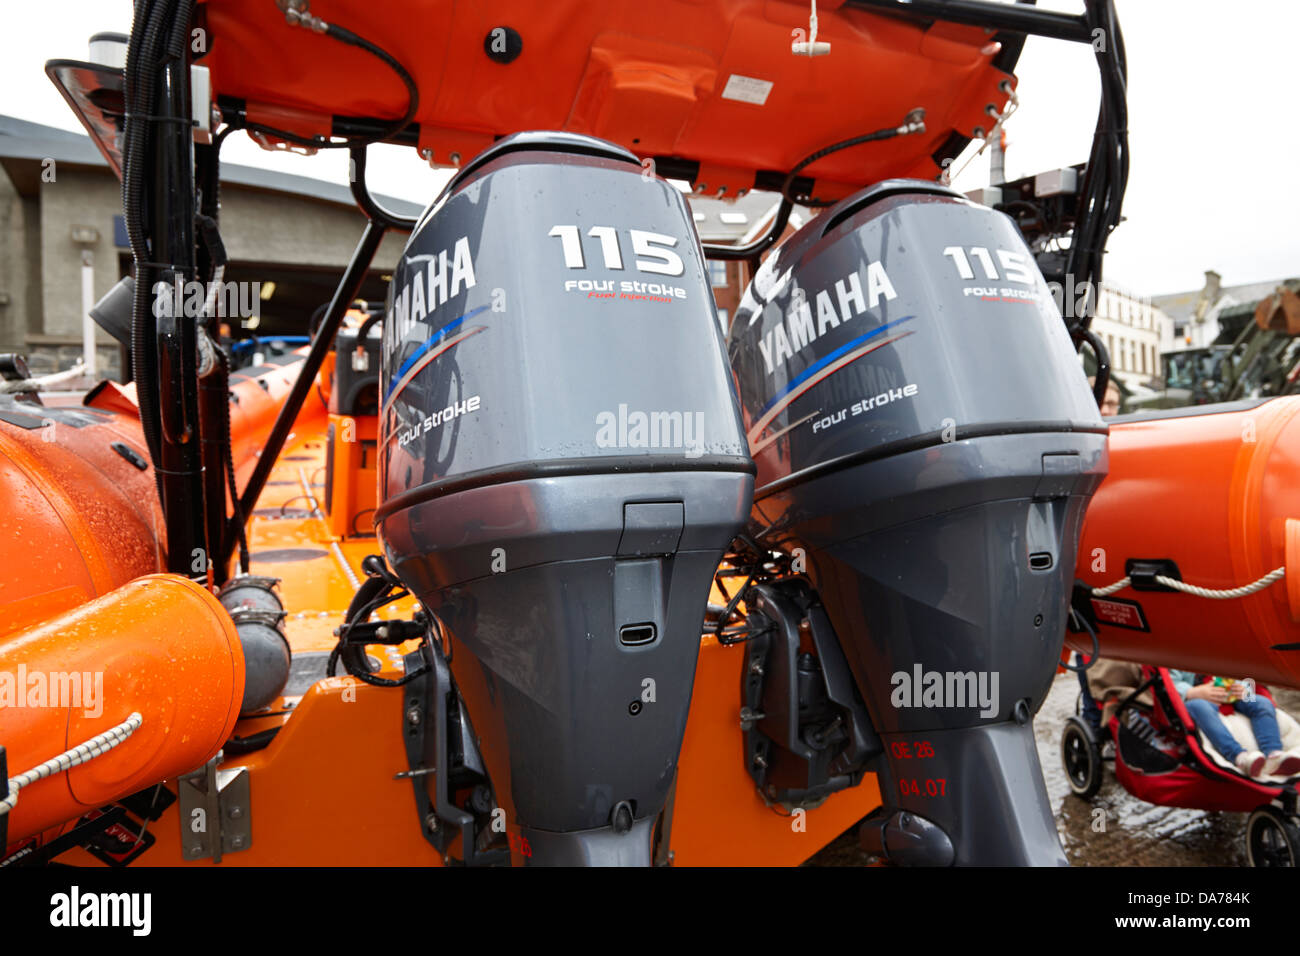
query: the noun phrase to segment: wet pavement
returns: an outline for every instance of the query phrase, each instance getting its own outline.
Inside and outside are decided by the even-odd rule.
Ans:
[[[1132,796],[1116,782],[1109,760],[1106,764],[1104,781],[1098,793],[1089,802],[1072,795],[1060,758],[1060,736],[1066,718],[1074,713],[1079,683],[1073,674],[1059,675],[1035,721],[1035,733],[1046,786],[1066,855],[1074,866],[1246,866],[1244,843],[1245,814],[1153,806]],[[848,866],[869,864],[870,858],[857,847],[855,826],[807,862],[812,865]],[[1273,689],[1279,707],[1293,714],[1300,714],[1300,691]]]

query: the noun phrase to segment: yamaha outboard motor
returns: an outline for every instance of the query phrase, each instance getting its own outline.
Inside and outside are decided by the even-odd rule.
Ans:
[[[473,731],[457,737],[469,749],[476,740],[517,861],[532,864],[649,864],[654,824],[674,782],[712,576],[725,547],[743,526],[752,503],[753,476],[700,246],[680,191],[644,171],[632,152],[588,136],[527,132],[502,139],[461,170],[420,220],[393,276],[382,368],[380,533],[390,564],[445,631],[451,677]],[[453,743],[449,758],[467,767],[479,759]],[[438,719],[463,719],[454,703]]]
[[[784,554],[797,577],[756,587],[749,605],[767,628],[752,645],[744,692],[751,722],[750,771],[760,785],[784,775],[785,788],[768,783],[767,795],[792,804],[854,781],[875,743],[883,808],[863,825],[864,847],[895,862],[925,864],[1064,864],[1043,782],[1030,724],[1053,680],[1061,649],[1079,532],[1087,501],[1106,473],[1106,432],[1062,320],[1032,256],[1011,220],[935,183],[902,180],[879,183],[824,212],[784,243],[757,273],[730,329],[729,354],[739,387],[750,448],[758,466],[751,533],[765,551]],[[854,720],[854,704],[866,706],[870,722]],[[861,699],[843,688],[845,666]]]

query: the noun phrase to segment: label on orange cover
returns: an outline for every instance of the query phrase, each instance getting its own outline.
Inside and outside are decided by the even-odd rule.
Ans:
[[[1092,602],[1093,610],[1099,622],[1111,626],[1147,632],[1150,630],[1139,603],[1125,599],[1093,597]]]
[[[774,84],[770,81],[745,76],[738,74],[731,74],[721,94],[722,98],[764,106]]]

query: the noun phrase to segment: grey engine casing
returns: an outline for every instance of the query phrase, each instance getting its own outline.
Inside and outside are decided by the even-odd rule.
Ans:
[[[825,211],[781,245],[756,274],[730,328],[729,357],[737,379],[750,448],[758,466],[752,529],[767,529],[767,544],[806,554],[807,574],[822,602],[886,751],[879,780],[885,808],[862,835],[868,847],[926,863],[1053,864],[1064,862],[1041,777],[1030,721],[1048,691],[1061,650],[1078,538],[1086,503],[1106,472],[1106,432],[1069,337],[1035,261],[1010,219],[935,183],[901,180],[878,184]],[[917,815],[928,834],[904,850]],[[984,704],[969,706],[971,687],[985,689]]]
[[[643,172],[636,156],[612,144],[574,134],[528,133],[504,138],[460,171],[420,220],[393,275],[382,362],[379,535],[393,569],[450,632],[451,668],[473,724],[498,801],[531,848],[530,863],[649,863],[652,826],[672,786],[688,711],[705,607],[716,563],[750,511],[753,477],[700,247],[679,190]]]

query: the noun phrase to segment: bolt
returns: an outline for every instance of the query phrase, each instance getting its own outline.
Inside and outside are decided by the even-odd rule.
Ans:
[[[201,844],[194,844],[189,849],[189,854],[192,856],[201,856],[203,853],[203,848]]]
[[[756,659],[750,662],[749,670],[751,674],[760,675],[764,675],[764,669],[761,660]]]
[[[231,846],[233,850],[238,850],[243,848],[244,844],[243,836],[237,835],[232,837],[231,842]]]
[[[642,709],[642,703],[638,700],[633,700],[628,707],[628,711],[630,715],[635,716],[639,714]]]
[[[761,754],[756,754],[753,761],[756,766],[760,768],[766,768],[769,764]]]
[[[421,718],[420,709],[416,706],[412,706],[407,710],[406,715],[407,722],[412,725],[419,725]]]
[[[243,818],[243,812],[241,806],[233,806],[228,810],[228,815],[231,819],[236,820]]]
[[[425,828],[431,833],[436,833],[439,828],[439,822],[437,816],[431,812],[425,818]]]
[[[1034,619],[1034,626],[1037,627],[1041,626],[1043,622],[1043,614],[1037,614]]]

